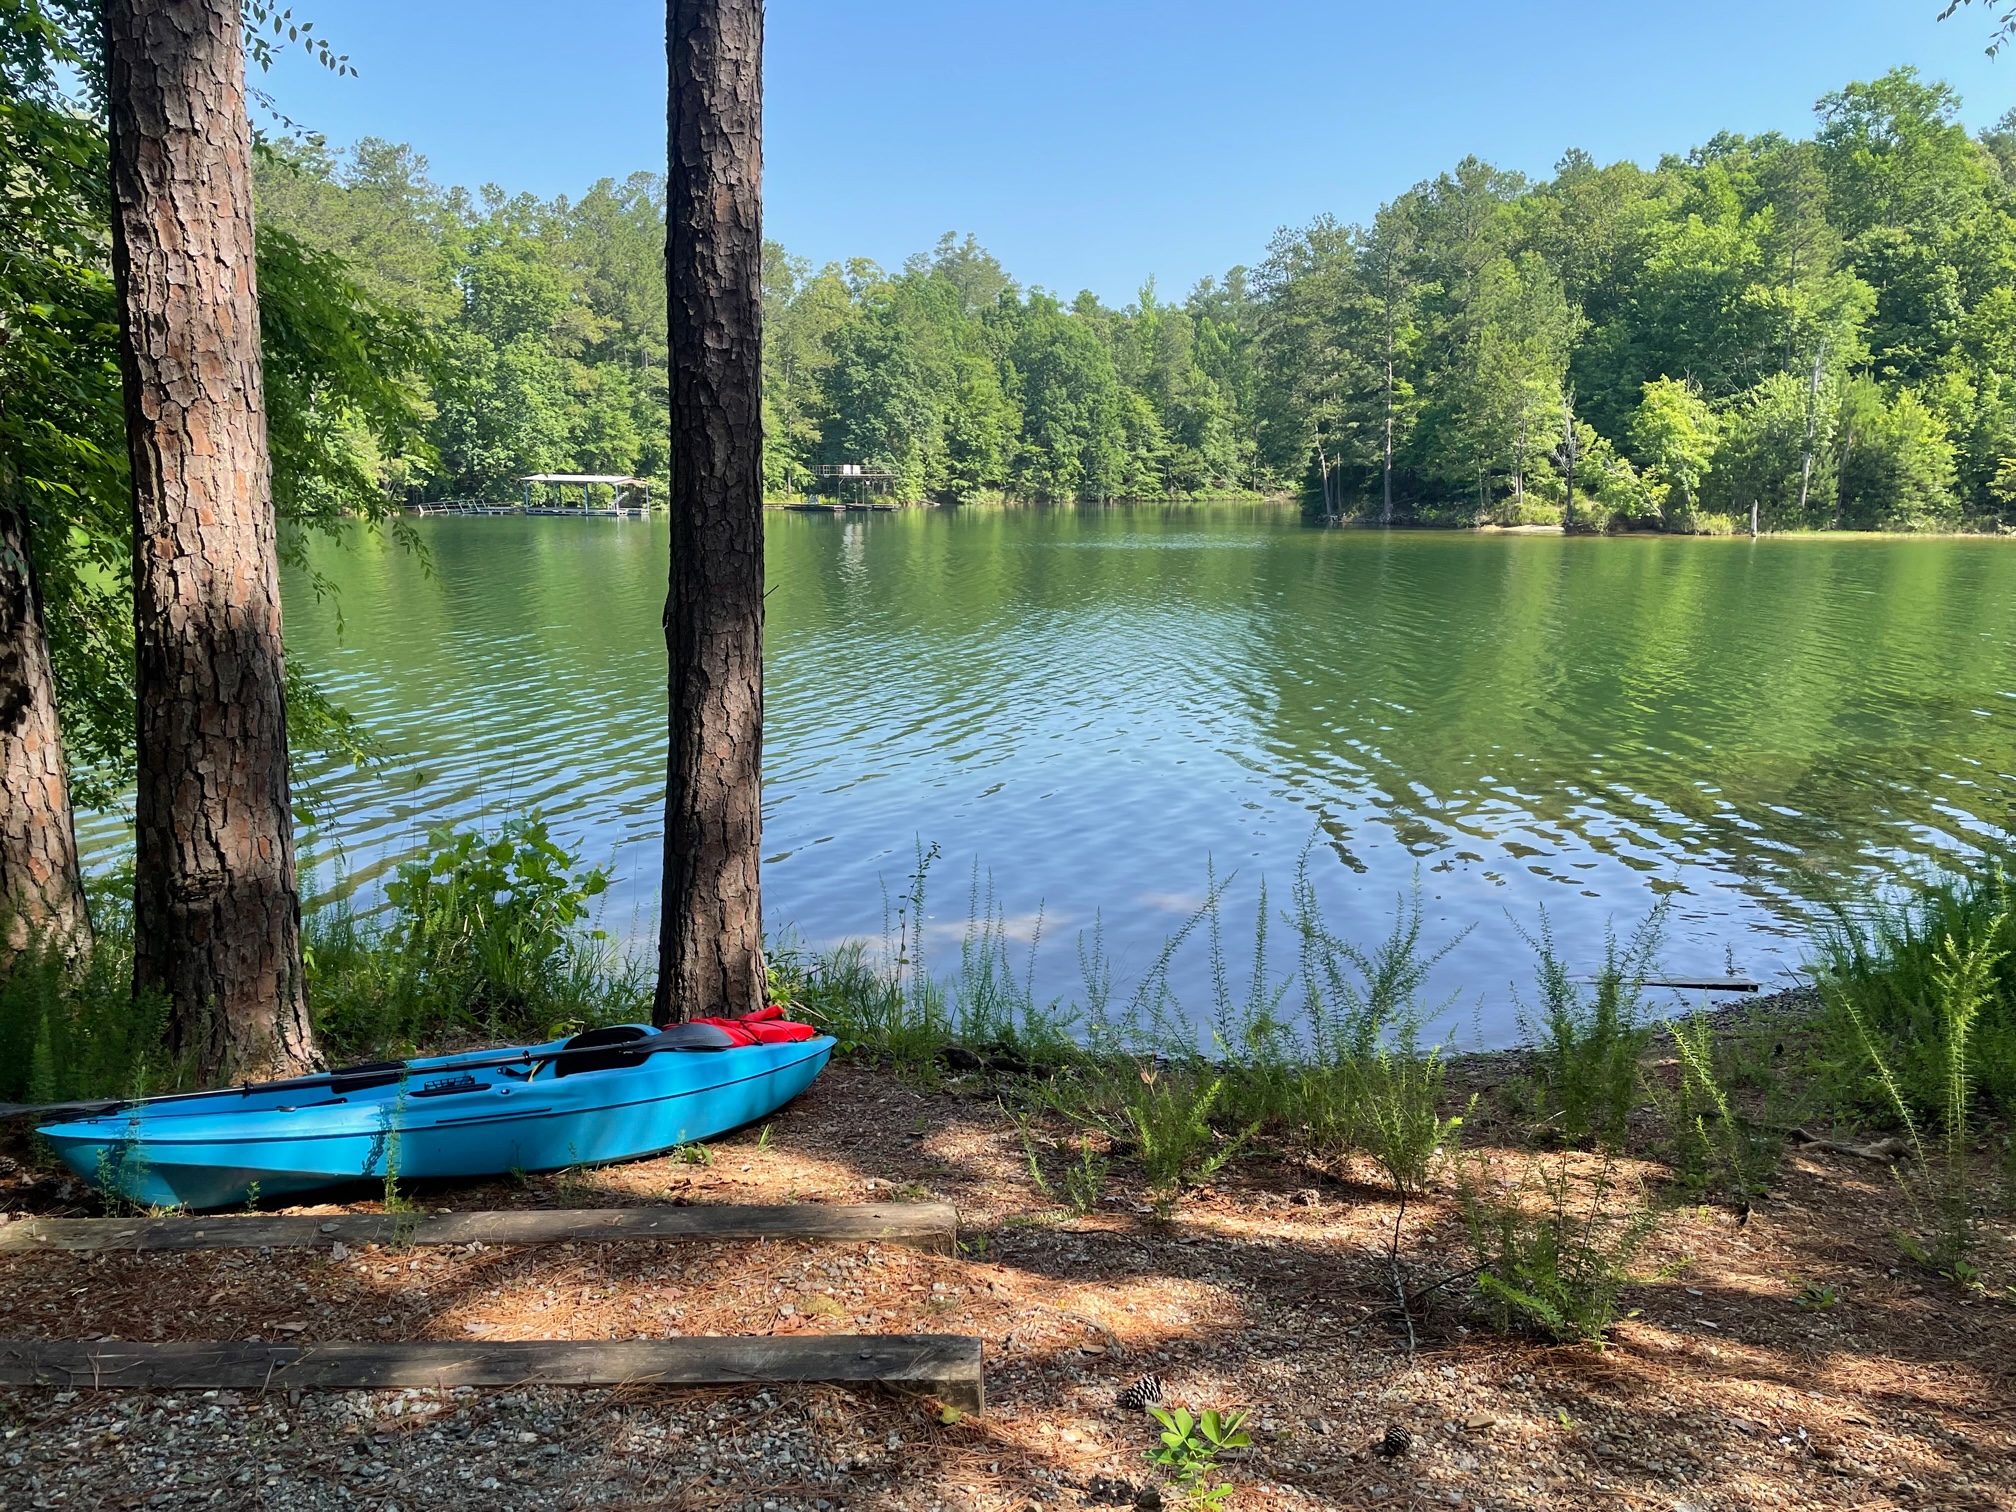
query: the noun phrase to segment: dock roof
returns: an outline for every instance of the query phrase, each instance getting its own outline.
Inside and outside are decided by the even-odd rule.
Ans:
[[[643,484],[649,480],[625,475],[580,474],[574,473],[545,473],[521,476],[520,481],[530,483],[595,484],[618,485]]]

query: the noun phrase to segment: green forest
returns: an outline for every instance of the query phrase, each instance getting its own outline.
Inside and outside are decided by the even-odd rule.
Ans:
[[[2016,113],[1972,136],[1952,90],[1901,69],[1822,98],[1810,138],[1724,136],[1648,168],[1571,153],[1540,183],[1472,158],[1400,195],[1362,226],[1324,218],[1277,233],[1263,258],[1167,299],[1149,281],[1125,308],[1023,286],[971,236],[948,235],[892,272],[864,259],[816,268],[778,245],[766,248],[765,476],[771,498],[802,497],[823,464],[857,463],[889,472],[899,502],[1071,501],[1287,494],[1328,519],[1667,530],[1998,529],[2016,521]],[[668,475],[663,177],[644,171],[554,200],[434,185],[416,149],[369,139],[339,153],[313,136],[265,134],[255,156],[259,275],[274,486],[286,548],[360,514],[398,529],[402,502],[516,498],[521,474],[548,470]],[[0,302],[0,479],[29,509],[68,743],[87,803],[105,801],[131,766],[131,529],[106,208],[103,101],[86,46],[90,7],[74,3],[22,13],[0,29],[0,173],[9,207]],[[297,667],[289,706],[299,746],[343,746],[355,733]]]
[[[816,268],[773,244],[766,263],[766,477],[773,497],[801,494],[821,464],[853,462],[892,472],[901,501],[1104,500],[1294,490],[1329,517],[1698,531],[1763,528],[1990,529],[2016,513],[2016,121],[1970,136],[1952,90],[1902,69],[1822,98],[1811,138],[1725,135],[1648,168],[1569,152],[1542,182],[1469,158],[1353,225],[1326,217],[1276,235],[1263,260],[1166,299],[1150,280],[1124,309],[1021,286],[974,238],[949,235],[893,272],[864,259]],[[567,469],[665,474],[661,182],[648,172],[598,183],[576,201],[437,188],[414,149],[369,140],[340,155],[317,143],[273,143],[258,168],[264,224],[344,260],[371,297],[419,322],[439,347],[424,380],[426,455],[375,459],[389,484],[427,496],[511,497],[519,473]]]

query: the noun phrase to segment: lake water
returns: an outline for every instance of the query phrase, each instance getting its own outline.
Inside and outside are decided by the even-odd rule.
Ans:
[[[989,872],[1013,934],[1044,933],[1039,983],[1068,993],[1079,973],[1073,939],[1099,917],[1123,978],[1142,969],[1219,876],[1233,942],[1249,937],[1261,879],[1279,908],[1304,847],[1333,929],[1372,943],[1417,877],[1434,941],[1469,931],[1439,971],[1465,1029],[1504,1042],[1543,905],[1572,961],[1595,966],[1607,923],[1627,928],[1672,894],[1665,963],[1676,971],[1781,976],[1801,959],[1802,921],[1829,894],[1959,856],[2007,822],[2016,784],[2016,548],[1995,541],[1867,539],[1709,540],[1318,531],[1277,508],[1137,507],[770,517],[765,919],[813,944],[883,934],[885,897],[903,893],[919,842],[937,845],[927,938],[953,961],[975,865]],[[663,522],[490,518],[418,521],[430,565],[370,537],[311,555],[338,594],[319,601],[299,573],[286,582],[290,645],[395,754],[383,772],[310,772],[330,818],[317,834],[319,884],[371,889],[436,823],[544,809],[565,841],[616,873],[603,927],[648,938],[657,885],[663,743]],[[1175,976],[1191,1002],[1205,997],[1204,953],[1187,950]]]

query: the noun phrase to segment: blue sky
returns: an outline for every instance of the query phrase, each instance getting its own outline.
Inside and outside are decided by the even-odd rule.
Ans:
[[[892,265],[949,229],[974,232],[1023,282],[1125,302],[1149,274],[1168,295],[1233,264],[1258,261],[1274,228],[1327,212],[1352,220],[1471,151],[1530,174],[1546,174],[1565,147],[1647,162],[1720,130],[1807,132],[1820,93],[1907,62],[1961,90],[1970,126],[1988,124],[2016,103],[2016,55],[1983,58],[1986,18],[1975,10],[1936,24],[1939,0],[1509,0],[1497,4],[1294,0],[1025,0],[1012,6],[905,0],[773,0],[767,14],[766,230],[813,261],[862,254]],[[599,178],[664,164],[663,6],[631,0],[313,0],[300,6],[359,67],[361,78],[336,80],[292,56],[265,81],[284,111],[341,144],[367,134],[410,142],[429,157],[437,181],[572,195]]]

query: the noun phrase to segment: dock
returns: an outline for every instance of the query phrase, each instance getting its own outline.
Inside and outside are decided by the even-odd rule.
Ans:
[[[487,500],[440,500],[406,504],[407,511],[419,515],[508,515],[589,518],[643,518],[650,510],[650,480],[617,474],[543,473],[521,477],[522,498],[514,502]],[[568,504],[569,489],[578,489],[579,504]]]
[[[793,502],[782,507],[789,511],[816,514],[843,514],[851,512],[895,512],[904,507],[893,503],[874,501],[822,501]]]

